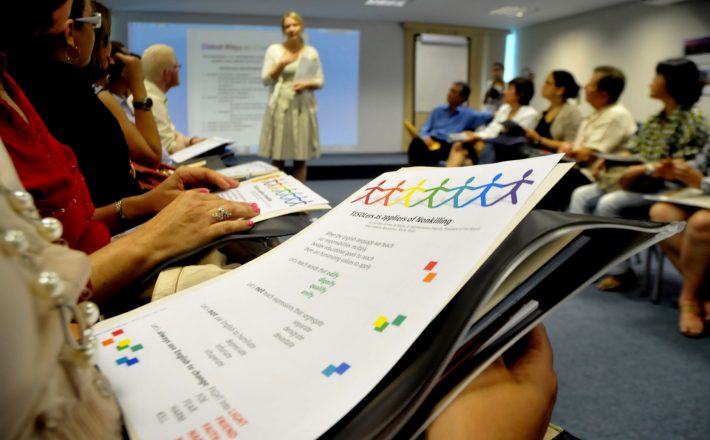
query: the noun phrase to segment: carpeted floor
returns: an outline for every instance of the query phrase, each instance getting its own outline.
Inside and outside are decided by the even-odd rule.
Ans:
[[[624,293],[603,292],[591,287],[565,303],[545,321],[554,349],[559,385],[558,398],[552,420],[579,437],[587,439],[710,439],[710,421],[708,403],[710,399],[710,337],[692,339],[682,336],[677,329],[678,310],[675,304],[681,281],[677,272],[669,267],[664,276],[662,304],[654,305],[637,290]],[[643,268],[637,265],[637,273]]]

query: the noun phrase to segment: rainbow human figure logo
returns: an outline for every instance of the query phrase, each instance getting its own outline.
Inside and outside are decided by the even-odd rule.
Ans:
[[[450,178],[446,178],[437,184],[427,184],[427,179],[422,179],[413,186],[407,184],[407,180],[401,180],[394,186],[388,185],[387,179],[380,181],[376,186],[365,188],[365,194],[350,202],[368,205],[380,204],[387,207],[399,205],[408,208],[412,208],[421,206],[427,208],[438,208],[444,206],[450,206],[454,208],[464,208],[470,205],[478,205],[482,207],[490,207],[507,200],[514,205],[518,203],[518,192],[523,185],[532,185],[535,181],[527,178],[532,175],[533,169],[527,169],[520,178],[507,181],[502,172],[495,175],[490,181],[475,185],[477,177],[473,176],[467,179],[462,186],[449,185]],[[491,194],[492,190],[495,195]]]
[[[137,344],[131,345],[131,340],[123,336],[124,332],[121,328],[112,332],[110,337],[102,341],[101,342],[102,346],[107,347],[115,345],[115,350],[124,355],[115,360],[117,365],[126,365],[128,368],[140,362],[137,356],[131,357],[127,354],[138,352],[144,348],[142,344]]]
[[[302,192],[291,187],[286,179],[280,178],[275,178],[263,181],[263,185],[271,191],[271,193],[277,197],[289,207],[300,205],[306,205],[313,202],[309,197]]]

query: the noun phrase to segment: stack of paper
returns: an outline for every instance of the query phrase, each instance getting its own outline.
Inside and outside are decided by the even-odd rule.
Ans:
[[[236,188],[215,193],[217,195],[228,200],[238,201],[250,203],[257,203],[260,209],[260,214],[252,219],[256,222],[283,215],[299,212],[330,209],[328,201],[293,177],[282,172],[259,177],[243,182]]]
[[[226,168],[215,170],[218,172],[231,178],[241,180],[251,179],[251,178],[273,173],[280,171],[274,166],[262,161],[253,161]]]

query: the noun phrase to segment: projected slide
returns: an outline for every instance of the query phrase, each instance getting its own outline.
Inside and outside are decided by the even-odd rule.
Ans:
[[[156,43],[168,44],[175,49],[178,61],[182,64],[181,85],[168,91],[168,107],[175,124],[180,131],[196,136],[218,136],[235,140],[236,150],[243,153],[255,153],[268,97],[268,87],[263,85],[260,76],[265,51],[269,45],[283,40],[280,27],[191,24],[143,23],[133,22],[129,24],[129,50],[140,54],[147,47]],[[351,151],[357,143],[359,44],[359,31],[308,28],[304,39],[319,51],[325,78],[325,87],[316,92],[322,151]]]

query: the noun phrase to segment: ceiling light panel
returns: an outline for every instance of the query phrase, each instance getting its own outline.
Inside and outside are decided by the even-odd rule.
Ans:
[[[366,0],[364,5],[368,6],[393,7],[404,7],[410,0]]]
[[[488,13],[491,15],[497,15],[510,17],[521,18],[525,16],[530,14],[533,10],[529,8],[522,6],[506,6],[493,10]]]

